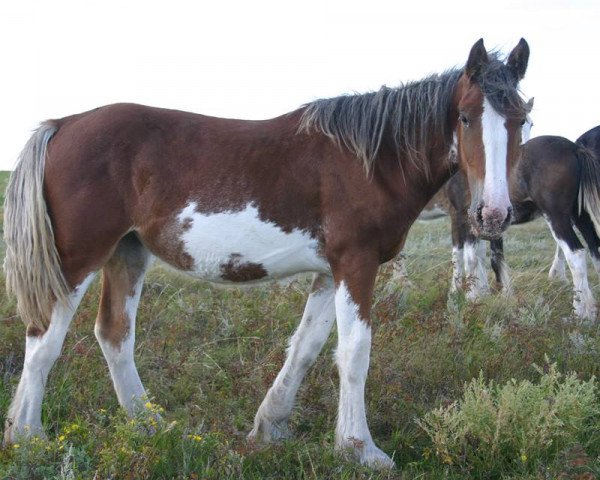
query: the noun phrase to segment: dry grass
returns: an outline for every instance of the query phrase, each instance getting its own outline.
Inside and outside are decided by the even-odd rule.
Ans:
[[[600,333],[597,326],[581,326],[570,316],[570,288],[546,279],[555,246],[541,221],[511,229],[506,242],[507,260],[513,271],[515,297],[509,300],[494,295],[473,306],[458,298],[458,308],[450,314],[445,307],[450,274],[450,239],[446,220],[415,224],[406,247],[408,270],[415,287],[407,293],[389,284],[391,269],[383,267],[377,283],[372,358],[367,388],[367,407],[372,434],[380,446],[395,458],[398,468],[382,475],[343,461],[332,454],[337,398],[337,374],[332,361],[335,333],[306,379],[291,424],[297,439],[264,449],[251,448],[245,441],[256,409],[282,363],[286,344],[302,313],[308,282],[302,278],[285,287],[263,287],[250,290],[220,289],[173,274],[158,265],[148,274],[138,318],[136,357],[140,374],[154,401],[165,409],[165,421],[151,437],[126,419],[119,410],[103,358],[92,334],[98,301],[98,284],[93,285],[79,310],[61,356],[50,376],[42,418],[50,441],[23,444],[0,451],[0,478],[293,478],[469,478],[464,468],[447,464],[433,454],[433,442],[415,420],[462,397],[465,383],[479,376],[498,385],[540,378],[533,364],[544,365],[546,354],[561,372],[574,372],[582,382],[600,374]],[[569,446],[523,470],[504,464],[494,475],[472,474],[472,478],[589,478],[600,475],[600,440]],[[2,293],[0,299],[0,417],[2,423],[22,365],[24,327],[15,314],[15,302]],[[4,292],[3,279],[0,275],[0,291]]]

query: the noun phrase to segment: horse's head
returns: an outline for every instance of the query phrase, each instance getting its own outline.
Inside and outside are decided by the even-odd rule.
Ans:
[[[525,40],[521,39],[504,64],[493,54],[488,54],[481,39],[472,48],[454,98],[458,117],[456,131],[459,154],[459,167],[466,175],[471,193],[471,202],[469,213],[472,230],[480,237],[490,239],[498,237],[510,225],[512,208],[509,200],[508,181],[511,166],[517,161],[522,141],[523,129],[527,121],[528,106],[518,93],[518,82],[524,77],[529,57],[529,48]]]

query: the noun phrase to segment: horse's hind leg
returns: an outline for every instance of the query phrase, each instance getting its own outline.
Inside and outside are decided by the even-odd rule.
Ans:
[[[329,335],[335,319],[334,292],[334,283],[331,277],[324,275],[317,275],[314,280],[301,322],[290,341],[286,360],[282,368],[257,411],[254,422],[254,427],[248,437],[263,442],[268,442],[284,438],[288,435],[287,422],[293,408],[296,395],[299,387],[306,373],[322,349]]]
[[[103,269],[101,301],[95,328],[95,334],[107,362],[120,405],[131,415],[140,404],[146,394],[137,371],[134,361],[135,319],[141,293],[144,275],[148,266],[151,256],[134,234],[129,234],[121,240],[115,252]]]
[[[555,255],[548,275],[550,279],[557,279],[561,281],[566,283],[567,281],[565,269],[565,257],[560,245],[556,243]]]
[[[575,223],[578,229],[581,233],[588,247],[596,273],[600,277],[600,239],[597,234],[594,225],[587,212],[583,211],[577,219]]]
[[[20,380],[7,415],[4,439],[6,443],[14,442],[18,435],[30,436],[35,435],[43,436],[41,417],[41,410],[45,386],[49,372],[60,354],[65,337],[76,310],[82,298],[93,279],[95,274],[91,274],[73,290],[65,304],[57,302],[53,308],[49,326],[44,333],[30,326],[27,330],[24,366]]]
[[[586,254],[585,250],[574,231],[572,225],[570,215],[557,214],[555,215],[547,215],[546,219],[549,224],[552,233],[557,243],[563,251],[566,260],[572,274],[574,289],[574,294],[573,305],[576,316],[587,319],[594,319],[596,315],[596,309],[594,297],[589,287],[587,275]]]

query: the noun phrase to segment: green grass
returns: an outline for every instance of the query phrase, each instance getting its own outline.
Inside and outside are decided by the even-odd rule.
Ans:
[[[555,246],[542,221],[512,228],[504,243],[516,293],[512,300],[493,295],[474,305],[460,300],[452,313],[445,310],[451,266],[449,228],[444,219],[414,225],[406,246],[407,266],[414,288],[405,292],[390,284],[390,267],[382,267],[375,294],[373,348],[366,398],[371,433],[380,447],[395,458],[397,469],[381,474],[344,461],[333,454],[333,435],[337,405],[337,373],[332,360],[335,332],[303,384],[291,423],[296,439],[265,448],[252,447],[245,440],[257,408],[283,362],[286,343],[301,316],[309,281],[301,278],[288,286],[269,286],[252,289],[217,289],[204,282],[195,282],[156,266],[148,274],[138,317],[136,355],[139,372],[154,402],[164,408],[164,422],[152,426],[153,418],[128,419],[120,412],[103,357],[92,332],[98,304],[99,284],[94,284],[79,310],[60,357],[49,378],[43,412],[43,422],[49,441],[19,442],[19,447],[0,450],[0,478],[233,478],[262,479],[293,478],[392,479],[493,478],[594,478],[600,475],[600,437],[594,437],[594,424],[574,441],[530,463],[501,462],[493,473],[479,471],[459,455],[450,459],[437,455],[435,444],[418,422],[429,413],[463,398],[465,384],[475,378],[498,385],[541,380],[535,365],[555,364],[559,372],[573,372],[582,383],[600,374],[600,333],[598,327],[582,325],[571,317],[571,288],[546,279]],[[0,275],[0,425],[3,421],[23,363],[24,328],[16,314],[14,300],[4,295],[4,278]],[[156,434],[146,434],[149,426]]]
[[[0,171],[0,228],[2,223],[3,218],[2,213],[2,207],[4,204],[4,195],[10,174],[10,172],[6,171]],[[4,255],[3,254],[3,250],[0,250],[0,254]]]
[[[4,200],[4,194],[8,181],[10,173],[11,172],[5,171],[0,171],[0,203],[3,204]]]

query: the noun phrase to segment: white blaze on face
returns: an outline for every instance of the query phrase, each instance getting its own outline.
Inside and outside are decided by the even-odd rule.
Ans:
[[[486,98],[484,98],[482,120],[482,137],[485,155],[485,176],[483,194],[484,207],[506,209],[510,206],[507,178],[507,158],[508,136],[504,118],[495,110]]]

